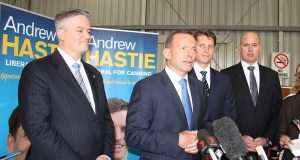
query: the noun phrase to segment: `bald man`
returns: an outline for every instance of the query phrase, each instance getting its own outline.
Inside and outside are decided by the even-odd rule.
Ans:
[[[222,70],[222,72],[230,76],[234,94],[236,103],[237,119],[236,121],[239,129],[243,136],[243,139],[251,156],[257,157],[256,151],[255,147],[260,146],[267,147],[271,142],[275,142],[276,130],[277,132],[278,116],[282,103],[281,89],[279,79],[277,72],[259,64],[258,60],[261,53],[261,47],[260,38],[256,32],[247,32],[240,38],[240,50],[241,62],[226,69]]]

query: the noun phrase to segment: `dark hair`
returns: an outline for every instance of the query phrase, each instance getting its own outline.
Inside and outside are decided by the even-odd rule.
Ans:
[[[112,113],[122,110],[128,110],[128,102],[125,101],[121,99],[117,98],[110,98],[112,99],[108,99],[108,104],[110,112],[111,113]]]
[[[198,30],[194,35],[194,37],[197,41],[197,37],[203,35],[207,36],[209,40],[210,38],[213,39],[214,43],[214,46],[216,46],[216,43],[217,39],[215,34],[209,30],[205,30],[207,29],[203,30]]]
[[[64,28],[63,27],[63,23],[64,19],[75,16],[81,15],[86,16],[89,20],[90,18],[90,13],[84,10],[80,9],[71,9],[73,8],[65,10],[64,10],[61,12],[57,14],[56,13],[55,20],[55,25],[56,29]]]
[[[178,30],[176,31],[171,33],[168,37],[165,43],[165,47],[168,48],[171,46],[173,39],[176,34],[188,34],[192,36],[193,36],[192,32],[191,32],[187,30]]]
[[[21,113],[20,108],[18,105],[13,111],[10,117],[8,122],[9,124],[9,132],[15,139],[16,135],[18,129],[21,125],[20,119]]]

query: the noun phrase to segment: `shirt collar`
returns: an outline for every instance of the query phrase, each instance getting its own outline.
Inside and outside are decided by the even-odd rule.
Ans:
[[[200,71],[207,71],[205,72],[210,73],[210,64],[204,69],[201,67],[196,63],[194,63],[194,69],[196,73],[200,73]]]
[[[58,47],[57,49],[69,67],[70,66],[71,66],[75,63],[77,63],[81,65],[81,59],[76,60],[76,61],[70,56],[68,54]]]
[[[245,61],[241,60],[242,67],[245,69],[247,69],[247,67],[251,66],[255,66],[253,67],[258,68],[258,62],[257,61],[252,65],[247,64]]]
[[[182,79],[184,78],[184,79],[188,80],[188,74],[187,74],[183,77],[179,76],[178,74],[173,71],[166,65],[165,70],[167,74],[173,82],[173,80],[177,82],[178,82]]]

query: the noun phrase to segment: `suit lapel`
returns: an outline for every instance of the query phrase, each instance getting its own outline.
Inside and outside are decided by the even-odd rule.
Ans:
[[[217,89],[216,91],[218,85],[220,85],[216,83],[217,81],[216,71],[215,70],[211,68],[210,71],[210,92],[209,96],[210,94],[209,103],[208,101],[209,107],[211,103],[212,105],[214,98],[215,100],[214,96],[220,93],[216,93]]]
[[[265,72],[264,68],[259,65],[258,64],[259,68],[259,72],[260,80],[259,91],[257,101],[256,106],[261,106],[259,105],[261,101],[261,100],[265,94],[264,92],[269,90],[266,88],[263,87],[265,86],[269,86],[264,84],[266,83],[266,78],[268,78],[264,76],[266,75]]]
[[[189,78],[189,79],[189,85],[192,98],[193,113],[192,120],[192,125],[193,127],[191,128],[195,128],[197,126],[199,113],[200,113],[200,108],[201,104],[200,99],[201,95],[200,97],[199,91],[196,84],[195,84],[196,82],[190,79],[192,78]]]
[[[161,80],[164,87],[164,89],[166,92],[166,94],[170,102],[174,103],[175,108],[178,110],[181,116],[183,121],[185,122],[186,126],[186,128],[188,128],[188,124],[187,121],[183,107],[181,100],[172,82],[167,74],[165,70],[164,70],[160,73],[162,74],[162,78]]]
[[[67,65],[63,58],[57,50],[51,55],[51,61],[52,63],[55,67],[57,71],[60,76],[65,82],[65,83],[69,85],[75,95],[79,95],[80,96],[76,96],[81,99],[80,101],[85,104],[81,106],[89,106],[88,108],[94,113],[94,112],[90,104],[84,94],[79,84],[78,83],[69,67]],[[94,115],[96,114],[92,114]]]
[[[187,74],[190,76],[197,78],[194,68]]]
[[[51,61],[53,65],[54,65],[57,70],[57,71],[63,80],[73,88],[75,93],[78,94],[82,91],[72,72],[69,67],[68,67],[66,62],[65,62],[63,58],[57,50],[51,55]]]
[[[242,82],[241,86],[244,88],[241,88],[242,92],[246,94],[245,96],[247,96],[248,103],[252,104],[254,108],[254,102],[253,104],[252,98],[248,84],[246,78],[243,68],[241,63],[240,62],[237,66],[237,72],[240,79],[241,84]]]
[[[99,99],[98,96],[99,96],[97,91],[96,76],[94,72],[90,69],[86,63],[86,61],[85,63],[82,59],[82,63],[84,67],[89,81],[91,88],[94,100],[95,106],[96,115],[99,112],[97,108],[99,107],[96,107],[100,105],[98,99]]]

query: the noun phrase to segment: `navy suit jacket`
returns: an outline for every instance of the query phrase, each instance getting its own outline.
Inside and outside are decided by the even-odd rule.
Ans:
[[[179,96],[173,84],[164,69],[162,72],[155,74],[136,83],[133,90],[130,101],[126,121],[126,141],[129,146],[138,148],[141,152],[141,159],[148,160],[146,159],[165,160],[189,160],[193,159],[192,154],[185,153],[183,149],[178,146],[179,132],[186,130],[188,130],[188,126],[183,107]],[[193,105],[193,109],[192,130],[198,130],[204,126],[208,117],[208,113],[205,107],[204,87],[203,83],[192,77],[189,77],[188,81],[189,83]]]
[[[94,67],[84,62],[82,62],[86,71],[92,90],[95,102],[96,110],[96,115],[71,71],[62,57],[57,50],[52,55],[30,62],[23,70],[19,84],[19,103],[22,113],[22,117],[21,122],[24,129],[31,142],[31,147],[27,159],[40,160],[78,160],[88,160],[95,159],[100,155],[104,154],[111,157],[114,140],[114,128],[109,111],[105,94],[102,76]]]
[[[234,121],[236,118],[236,111],[235,102],[234,98],[231,84],[230,79],[227,75],[223,74],[212,68],[210,70],[210,87],[209,102],[207,103],[209,112],[209,128],[211,133],[212,131],[212,122],[215,120],[222,118],[226,116],[232,118]],[[197,78],[194,68],[189,72],[189,76],[191,76]]]
[[[277,72],[261,65],[259,65],[260,85],[258,98],[255,107],[252,100],[249,87],[242,67],[241,63],[239,63],[221,71],[222,72],[230,76],[234,94],[236,102],[237,114],[237,125],[242,135],[249,135],[254,138],[259,137],[265,137],[270,139],[274,143],[278,142],[275,139],[277,130],[279,113],[282,105],[282,97],[280,84],[278,74]]]

